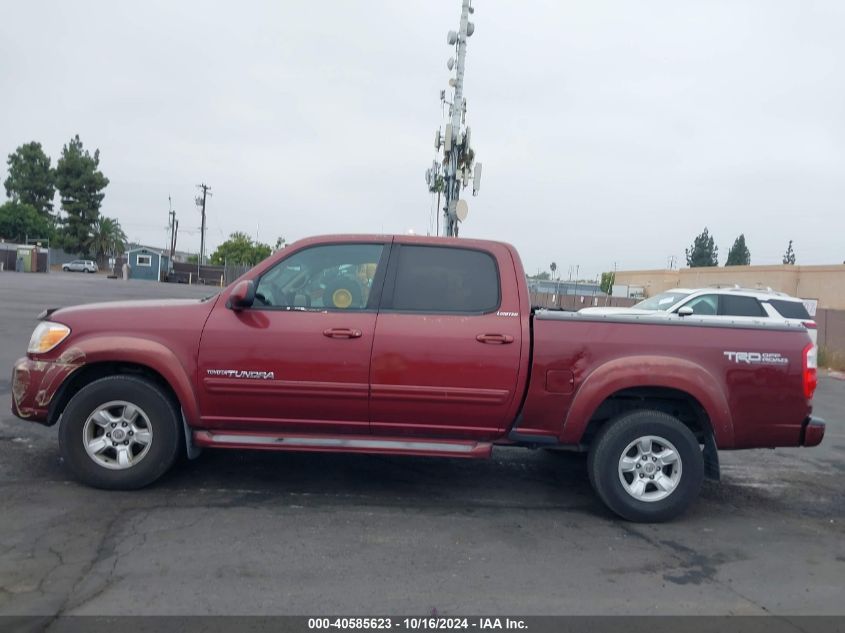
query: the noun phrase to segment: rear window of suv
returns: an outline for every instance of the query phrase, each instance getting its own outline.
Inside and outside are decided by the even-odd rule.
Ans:
[[[812,319],[803,303],[798,301],[789,301],[772,299],[767,301],[783,318],[793,319],[811,320]]]

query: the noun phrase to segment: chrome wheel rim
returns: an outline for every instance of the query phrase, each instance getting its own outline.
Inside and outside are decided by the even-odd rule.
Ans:
[[[682,462],[676,447],[660,436],[649,435],[638,438],[629,444],[622,453],[618,465],[619,478],[625,491],[637,501],[656,502],[664,499],[673,493],[681,480],[682,472]]]
[[[141,408],[127,401],[118,400],[108,402],[97,407],[87,419],[83,427],[83,443],[86,453],[97,465],[114,470],[123,470],[133,467],[147,455],[151,446],[153,433],[149,418]]]

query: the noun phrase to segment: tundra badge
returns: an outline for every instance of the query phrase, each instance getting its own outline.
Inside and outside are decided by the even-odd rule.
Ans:
[[[267,380],[274,380],[274,372],[245,370],[221,369],[208,369],[206,373],[210,376],[220,376],[230,378],[262,379]]]

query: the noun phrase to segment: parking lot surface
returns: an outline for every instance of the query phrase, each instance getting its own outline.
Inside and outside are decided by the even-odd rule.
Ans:
[[[705,484],[702,497],[687,515],[668,525],[637,525],[621,521],[606,511],[588,486],[584,456],[499,448],[488,461],[353,455],[206,451],[198,460],[182,464],[152,488],[130,493],[97,491],[71,481],[60,463],[55,430],[15,419],[10,412],[10,365],[24,352],[38,312],[47,307],[126,298],[202,297],[215,289],[59,273],[46,275],[1,273],[0,288],[0,615],[23,614],[446,614],[845,614],[845,425],[845,381],[821,377],[814,411],[829,422],[821,447],[722,453],[723,482]]]

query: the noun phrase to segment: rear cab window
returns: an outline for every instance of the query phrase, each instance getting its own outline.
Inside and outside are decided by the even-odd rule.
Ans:
[[[395,249],[395,273],[392,284],[392,292],[386,292],[384,309],[403,312],[424,312],[441,313],[484,314],[496,311],[500,304],[500,279],[496,261],[492,255],[484,251],[468,248],[402,244]]]

